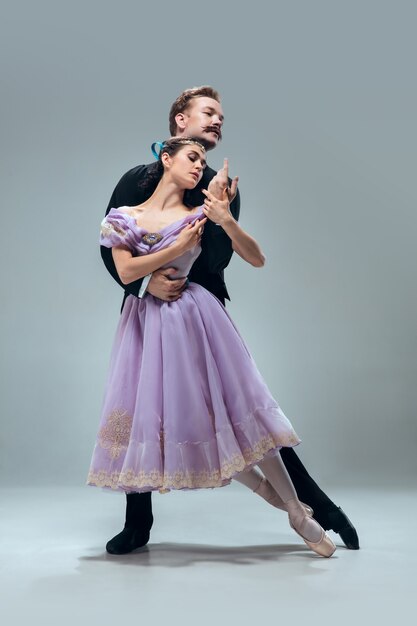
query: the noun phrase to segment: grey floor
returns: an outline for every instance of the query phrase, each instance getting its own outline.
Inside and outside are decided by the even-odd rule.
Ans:
[[[335,501],[343,506],[357,526],[362,546],[360,551],[349,551],[340,546],[331,559],[323,559],[310,552],[299,537],[288,527],[285,515],[269,506],[238,484],[223,489],[183,493],[158,494],[154,496],[155,523],[149,547],[143,552],[122,557],[110,557],[104,550],[105,541],[121,529],[124,504],[123,496],[88,487],[78,488],[0,489],[1,515],[0,615],[3,624],[116,624],[247,625],[265,621],[269,624],[279,624],[289,618],[295,624],[392,624],[394,620],[414,614],[417,573],[416,523],[417,500],[415,491],[371,489],[330,490]]]

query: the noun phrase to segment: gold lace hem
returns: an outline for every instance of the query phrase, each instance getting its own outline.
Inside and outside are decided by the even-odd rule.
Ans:
[[[265,437],[254,446],[245,450],[240,454],[236,453],[233,457],[223,462],[220,468],[212,471],[177,470],[170,475],[157,469],[148,472],[129,469],[120,472],[110,472],[106,470],[90,471],[87,480],[88,485],[127,491],[132,490],[158,490],[162,492],[173,490],[211,488],[221,487],[230,483],[233,476],[249,468],[263,459],[268,453],[283,446],[290,447],[297,445],[300,441],[295,435],[289,434],[284,442],[275,440],[271,435]]]

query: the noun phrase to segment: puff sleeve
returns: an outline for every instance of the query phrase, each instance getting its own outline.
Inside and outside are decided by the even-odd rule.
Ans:
[[[100,245],[109,248],[115,247],[123,245],[131,249],[134,247],[132,239],[132,234],[128,216],[124,213],[117,209],[111,209],[107,216],[103,220],[101,223],[100,232]]]

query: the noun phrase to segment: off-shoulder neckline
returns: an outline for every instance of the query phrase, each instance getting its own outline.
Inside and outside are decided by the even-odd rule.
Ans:
[[[120,210],[126,207],[122,207],[112,208],[111,211],[117,211],[128,218],[133,221],[133,223],[138,229],[147,234],[157,233],[161,233],[168,229],[169,229],[178,224],[187,218],[197,215],[201,212],[201,207],[197,207],[197,209],[195,212],[191,212],[183,217],[168,224],[160,229],[156,231],[149,231],[144,228],[138,224],[136,218],[132,215],[125,211]],[[125,206],[129,209],[130,207]]]

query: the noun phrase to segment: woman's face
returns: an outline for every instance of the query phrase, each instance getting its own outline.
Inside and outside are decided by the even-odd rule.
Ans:
[[[198,183],[202,177],[203,171],[206,166],[205,151],[196,144],[188,144],[181,147],[172,157],[165,153],[161,156],[165,170],[180,187],[184,189],[193,189]]]

